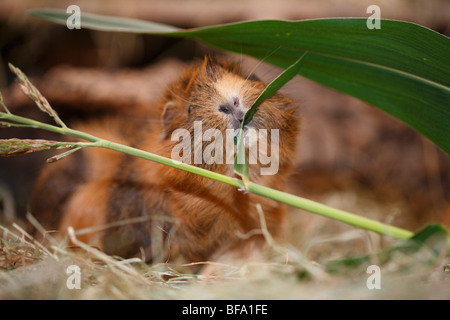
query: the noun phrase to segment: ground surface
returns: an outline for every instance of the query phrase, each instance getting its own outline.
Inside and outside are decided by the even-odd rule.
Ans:
[[[25,14],[26,10],[38,7],[66,8],[70,4],[78,4],[84,11],[134,17],[167,23],[182,27],[191,27],[253,19],[299,19],[344,16],[367,16],[366,9],[369,4],[380,5],[382,17],[416,22],[446,35],[450,34],[450,1],[434,1],[229,1],[225,2],[213,1],[126,1],[110,1],[107,5],[100,1],[7,1],[0,2],[0,89],[10,110],[41,120],[45,118],[12,82],[12,76],[7,70],[7,62],[11,62],[26,72],[67,123],[114,113],[132,117],[135,109],[144,109],[153,114],[151,107],[161,89],[180,69],[185,62],[210,50],[195,42],[137,35],[102,33],[83,30],[71,33],[65,28],[31,18]],[[392,245],[393,241],[295,209],[290,209],[287,242],[291,251],[287,256],[285,249],[272,249],[265,261],[244,266],[231,262],[221,268],[216,278],[195,277],[191,268],[176,266],[148,266],[137,264],[130,270],[110,257],[99,256],[94,252],[73,254],[62,248],[55,259],[53,254],[21,242],[22,233],[9,224],[8,229],[19,237],[4,233],[0,248],[0,298],[154,298],[159,299],[186,298],[284,298],[288,299],[317,298],[431,298],[450,299],[449,280],[445,258],[441,257],[431,265],[424,265],[417,256],[397,260],[382,268],[382,290],[368,290],[366,284],[368,274],[362,270],[330,276],[323,273],[323,265],[331,259],[375,252]],[[431,222],[442,221],[450,224],[450,158],[425,139],[398,121],[362,102],[297,76],[282,91],[298,100],[303,123],[298,149],[296,169],[287,191],[336,207],[415,231]],[[11,216],[24,220],[28,196],[39,168],[45,163],[46,155],[37,154],[13,159],[0,159],[0,192],[2,225],[7,225]],[[271,80],[280,70],[246,57],[230,56],[249,70],[253,69],[263,80]],[[80,265],[82,271],[82,290],[67,290],[65,269],[72,264]],[[0,130],[0,138],[53,138],[38,131]],[[305,268],[311,271],[313,276],[307,280],[301,277]]]

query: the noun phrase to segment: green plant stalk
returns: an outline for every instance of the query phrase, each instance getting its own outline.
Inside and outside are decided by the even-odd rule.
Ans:
[[[0,118],[22,124],[32,128],[37,128],[90,141],[92,143],[85,146],[105,148],[173,167],[243,189],[244,185],[243,181],[204,169],[177,161],[135,148],[99,138],[77,130],[55,126],[8,113],[0,112]],[[395,238],[404,240],[414,236],[413,232],[399,228],[337,209],[306,199],[270,188],[249,182],[246,186],[248,192],[278,201],[294,207],[298,208],[346,223],[351,225]]]
[[[99,138],[89,134],[76,130],[68,128],[64,128],[48,124],[11,114],[0,112],[0,119],[3,119],[23,124],[27,127],[39,129],[83,139],[94,143],[85,146],[106,148],[142,158],[162,164],[170,166],[209,178],[232,185],[236,187],[242,187],[243,185],[239,180],[201,168],[190,165],[148,152],[135,148]]]
[[[411,238],[414,234],[413,232],[386,224],[367,218],[360,216],[338,209],[327,206],[320,203],[283,192],[260,185],[250,182],[247,185],[247,190],[251,193],[260,195],[286,204],[295,207],[311,212],[330,218],[358,227],[395,238],[405,240]]]

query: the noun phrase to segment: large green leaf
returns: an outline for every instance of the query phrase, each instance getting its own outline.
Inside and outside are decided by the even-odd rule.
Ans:
[[[450,39],[430,30],[411,23],[383,20],[381,30],[367,30],[365,19],[326,19],[294,22],[274,21],[259,21],[200,29],[193,31],[198,39],[217,47],[254,56],[284,68],[302,52],[309,51],[299,73],[306,77],[325,85],[349,94],[378,107],[408,124],[429,138],[450,154]]]
[[[176,30],[164,25],[146,25],[142,22],[131,23],[132,19],[92,16],[82,12],[81,19],[81,27],[111,31],[124,31],[194,38],[217,48],[253,56],[278,66],[286,68],[302,54],[308,51],[299,74],[325,85],[356,97],[377,107],[408,124],[427,137],[449,154],[450,151],[450,39],[436,32],[415,24],[401,21],[381,20],[381,29],[367,29],[365,18],[344,18],[297,21],[254,21],[185,30]],[[30,14],[65,25],[68,14],[63,11],[47,10],[32,10]]]

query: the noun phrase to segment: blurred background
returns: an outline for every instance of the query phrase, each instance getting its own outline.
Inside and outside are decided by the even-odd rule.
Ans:
[[[24,71],[67,123],[115,113],[130,117],[143,110],[151,117],[155,116],[152,106],[167,83],[178,74],[184,63],[213,50],[194,41],[132,34],[99,32],[87,30],[72,30],[27,15],[27,10],[35,8],[57,8],[64,9],[73,4],[77,5],[85,12],[145,19],[187,28],[254,19],[281,19],[294,20],[331,17],[368,17],[366,10],[369,5],[376,4],[381,8],[381,18],[404,20],[420,24],[448,36],[450,35],[450,0],[391,0],[387,1],[363,0],[317,0],[313,1],[287,0],[278,1],[258,0],[241,1],[187,0],[76,1],[0,0],[0,87],[7,105],[13,112],[43,121],[49,121],[16,86],[7,66],[8,61]],[[298,76],[281,90],[298,101],[303,124],[296,161],[296,169],[290,181],[288,191],[329,205],[415,231],[431,221],[441,221],[450,225],[450,157],[404,124],[380,111],[360,101]],[[3,221],[13,217],[23,217],[27,207],[27,200],[40,167],[44,165],[48,154],[38,153],[32,155],[0,159],[0,206]],[[289,234],[296,242],[303,243],[314,237],[353,232],[354,228],[299,210],[290,208]],[[244,56],[228,55],[249,70],[256,68],[255,73],[263,80],[271,81],[281,70]],[[0,138],[59,138],[40,131],[17,129],[1,129]],[[330,255],[334,249],[330,247],[317,252]],[[357,239],[350,249],[364,245]]]

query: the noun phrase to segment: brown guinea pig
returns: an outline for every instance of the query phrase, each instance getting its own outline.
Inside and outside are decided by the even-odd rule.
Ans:
[[[47,229],[55,229],[64,235],[70,225],[76,230],[95,227],[92,232],[80,234],[79,239],[110,254],[126,257],[139,256],[148,261],[172,261],[179,258],[189,262],[218,259],[223,255],[244,258],[260,250],[265,243],[261,233],[251,231],[260,229],[260,220],[256,205],[260,204],[266,220],[268,230],[274,237],[281,234],[285,217],[285,207],[278,202],[239,190],[232,186],[174,168],[105,149],[86,148],[60,161],[46,166],[36,184],[31,201],[31,212]],[[229,176],[233,176],[234,138],[246,112],[265,87],[266,83],[246,77],[239,66],[233,63],[207,57],[203,61],[193,62],[166,90],[157,106],[161,116],[159,121],[147,122],[143,114],[140,124],[116,118],[87,123],[75,128],[99,137],[128,145],[166,157],[173,158]],[[282,191],[292,168],[299,122],[296,112],[296,102],[277,93],[260,105],[252,120],[244,128],[251,181]]]

